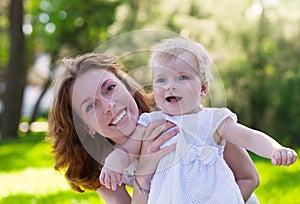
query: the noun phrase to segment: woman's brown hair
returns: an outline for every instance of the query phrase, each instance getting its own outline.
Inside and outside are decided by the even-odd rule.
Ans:
[[[150,111],[153,106],[153,96],[145,92],[142,87],[127,75],[126,71],[119,61],[114,57],[102,54],[90,53],[73,58],[64,58],[61,62],[65,70],[63,74],[55,80],[55,90],[53,103],[48,116],[49,127],[49,131],[46,139],[52,143],[55,163],[54,168],[61,171],[65,172],[65,177],[72,189],[78,192],[84,192],[84,190],[95,190],[100,187],[100,183],[98,179],[102,166],[101,161],[112,151],[111,142],[100,135],[96,135],[93,139],[84,128],[84,122],[76,115],[72,109],[72,105],[70,95],[70,90],[77,77],[83,73],[93,69],[106,69],[116,75],[125,85],[130,92],[135,94],[133,96],[141,113]],[[100,158],[92,157],[89,151],[96,151]]]

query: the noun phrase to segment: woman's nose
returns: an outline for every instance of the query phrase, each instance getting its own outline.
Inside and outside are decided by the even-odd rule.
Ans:
[[[113,105],[113,101],[112,103],[111,99],[106,99],[102,98],[102,102],[101,104],[103,108],[102,109],[104,114],[106,114],[110,113]]]

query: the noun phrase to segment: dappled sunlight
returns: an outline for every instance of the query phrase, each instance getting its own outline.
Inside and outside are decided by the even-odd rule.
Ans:
[[[72,191],[68,185],[62,173],[56,172],[51,168],[27,168],[22,171],[7,173],[0,173],[0,203],[6,204],[11,203],[40,203],[44,204],[49,203],[71,204],[69,203],[84,204],[88,204],[93,203],[104,204],[104,201],[94,192],[86,192],[82,194]]]
[[[30,130],[32,132],[46,132],[48,129],[48,122],[34,122],[31,124],[30,125],[26,122],[23,122],[19,124],[19,131],[24,132],[28,132]]]
[[[58,191],[64,190],[68,190],[69,187],[62,174],[55,172],[53,168],[27,168],[22,171],[13,172],[9,173],[0,173],[0,178],[1,182],[0,187],[0,199],[11,195],[22,194],[31,194],[37,196],[54,193]]]

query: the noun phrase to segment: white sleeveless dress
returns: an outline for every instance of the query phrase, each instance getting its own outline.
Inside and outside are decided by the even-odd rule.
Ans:
[[[180,130],[179,134],[164,144],[161,148],[177,142],[176,151],[165,156],[160,161],[156,172],[152,179],[148,203],[151,204],[197,204],[201,203],[214,204],[235,204],[244,203],[241,193],[238,186],[235,181],[233,174],[223,158],[223,154],[224,146],[220,146],[216,144],[213,138],[213,134],[224,119],[230,117],[237,121],[236,115],[226,108],[204,108],[199,113],[179,116],[170,116],[158,111],[150,113],[145,113],[140,116],[139,123],[143,125],[148,125],[152,120],[165,119],[175,123]]]

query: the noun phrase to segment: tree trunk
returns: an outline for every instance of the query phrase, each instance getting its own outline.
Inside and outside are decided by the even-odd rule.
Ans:
[[[27,67],[25,57],[25,42],[24,35],[22,31],[23,17],[23,0],[11,0],[9,10],[10,8],[10,17],[9,15],[10,25],[9,33],[10,39],[10,55],[8,68],[6,74],[6,89],[4,97],[4,109],[3,111],[1,129],[3,138],[17,137],[19,121],[20,121],[23,95],[26,82]]]
[[[44,96],[48,90],[52,82],[52,80],[50,76],[45,84],[44,83],[43,89],[35,104],[33,111],[31,115],[31,118],[29,124],[31,124],[37,119],[39,112],[39,107],[42,100]]]

